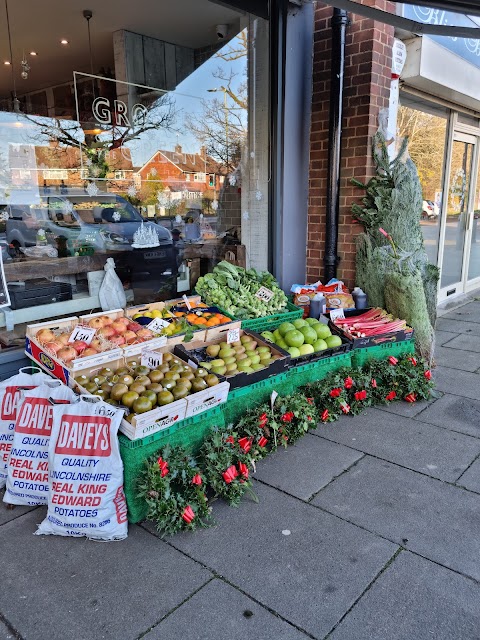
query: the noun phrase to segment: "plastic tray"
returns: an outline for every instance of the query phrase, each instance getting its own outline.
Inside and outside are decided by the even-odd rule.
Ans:
[[[290,302],[287,302],[286,310],[273,315],[250,319],[241,320],[241,329],[250,330],[259,333],[263,331],[273,331],[284,322],[292,322],[292,321],[303,317],[303,309],[296,306]],[[235,320],[235,318],[230,314],[221,309],[221,312]]]
[[[227,403],[223,407],[225,418],[225,423],[228,425],[236,422],[250,409],[264,402],[268,401],[273,391],[282,394],[286,385],[287,378],[289,374],[284,373],[279,375],[273,376],[250,385],[238,388],[230,392]]]
[[[354,349],[352,352],[352,365],[356,367],[362,366],[369,360],[375,359],[380,360],[392,356],[396,357],[400,355],[415,353],[415,342],[414,339],[391,343],[386,343],[376,346],[372,346],[364,348]]]
[[[286,376],[285,382],[282,386],[281,392],[285,395],[292,394],[299,388],[309,383],[324,379],[330,373],[344,367],[350,367],[352,362],[351,351],[333,356],[329,358],[325,358],[306,364],[291,368]]]
[[[135,523],[145,519],[147,512],[147,505],[137,494],[139,475],[146,460],[160,449],[167,445],[184,447],[195,453],[200,447],[209,430],[214,426],[223,427],[225,423],[221,406],[198,415],[179,422],[168,428],[139,440],[132,441],[123,435],[119,435],[120,451],[124,466],[124,489],[127,501],[129,522]]]

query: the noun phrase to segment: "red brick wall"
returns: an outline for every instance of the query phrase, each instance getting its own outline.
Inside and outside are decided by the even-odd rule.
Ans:
[[[350,286],[354,286],[355,272],[355,235],[360,232],[361,227],[351,223],[351,203],[362,196],[362,192],[350,184],[351,176],[364,181],[373,175],[373,164],[371,150],[371,139],[378,126],[377,116],[380,109],[388,105],[391,71],[391,53],[393,41],[393,28],[380,22],[375,22],[354,14],[349,14],[351,22],[347,28],[343,126],[338,254],[341,258],[338,269],[338,276]],[[333,9],[318,2],[315,10],[312,115],[311,121],[307,261],[307,281],[312,282],[323,277],[323,267],[326,215],[326,197],[328,162],[328,145],[331,35],[330,24]],[[362,4],[393,12],[395,3],[386,0],[360,0]]]

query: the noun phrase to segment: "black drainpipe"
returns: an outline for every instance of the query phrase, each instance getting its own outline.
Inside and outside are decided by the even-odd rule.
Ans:
[[[331,24],[332,37],[329,127],[328,160],[327,190],[326,231],[324,262],[324,283],[336,277],[339,256],[337,255],[338,243],[339,209],[342,125],[346,30],[348,19],[347,11],[335,8],[333,14]]]

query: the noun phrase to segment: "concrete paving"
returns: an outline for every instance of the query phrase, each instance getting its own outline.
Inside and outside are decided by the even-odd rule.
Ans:
[[[245,640],[302,640],[479,640],[480,630],[480,372],[480,302],[472,302],[446,313],[438,320],[436,380],[443,396],[428,403],[396,403],[322,426],[292,447],[259,463],[254,487],[260,503],[247,499],[235,510],[220,501],[214,504],[215,526],[195,533],[160,539],[150,522],[130,527],[128,540],[105,545],[78,539],[32,536],[46,509],[7,509],[0,503],[0,640],[158,640]]]

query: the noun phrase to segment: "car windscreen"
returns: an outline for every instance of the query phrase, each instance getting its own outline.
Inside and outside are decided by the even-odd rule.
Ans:
[[[48,198],[49,217],[54,220],[59,224],[71,224],[72,218],[80,224],[117,224],[135,222],[141,222],[142,218],[132,205],[125,200],[115,197],[77,197],[71,196],[67,198]]]

